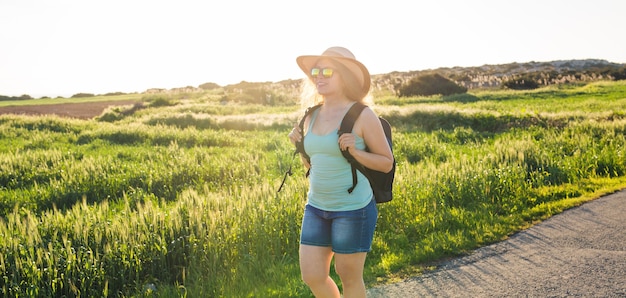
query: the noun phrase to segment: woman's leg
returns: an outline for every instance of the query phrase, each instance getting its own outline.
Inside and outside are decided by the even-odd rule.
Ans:
[[[366,297],[366,290],[363,278],[364,267],[367,254],[371,249],[372,242],[378,214],[375,202],[372,200],[369,205],[362,209],[341,213],[341,217],[336,218],[333,222],[332,227],[332,246],[335,253],[335,269],[342,281],[344,297],[348,298],[353,297]]]
[[[341,279],[343,287],[343,297],[346,298],[366,297],[366,288],[363,279],[363,272],[367,253],[363,252],[358,253],[348,254],[335,254],[335,268],[337,273]]]
[[[340,297],[340,293],[336,284],[329,275],[330,271],[330,266],[333,255],[332,249],[330,247],[326,247],[306,245],[300,245],[300,264],[302,279],[309,287],[316,297]]]

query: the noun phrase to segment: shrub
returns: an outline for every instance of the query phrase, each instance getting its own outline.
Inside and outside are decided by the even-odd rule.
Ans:
[[[503,82],[503,87],[510,89],[517,90],[528,90],[535,89],[539,87],[539,85],[533,76],[529,75],[523,75],[518,77],[514,77]]]
[[[29,95],[25,94],[18,97],[16,96],[6,96],[0,95],[0,100],[23,100],[34,99]]]
[[[127,93],[121,92],[110,92],[103,95],[106,96],[111,96],[124,95]]]
[[[121,120],[125,118],[126,116],[134,114],[137,111],[145,108],[144,103],[137,103],[133,105],[119,106],[113,106],[106,109],[100,116],[96,117],[97,121],[109,122],[113,122]]]
[[[150,107],[156,107],[173,106],[177,104],[170,96],[161,94],[156,94],[158,95],[152,95],[143,97],[142,100],[148,102]]]
[[[73,95],[72,94],[71,98],[80,98],[93,97],[96,95],[89,93],[78,93]]]
[[[619,80],[626,80],[626,66],[612,71],[611,70],[610,75],[614,78],[612,79],[616,81]]]
[[[218,84],[209,82],[210,83],[205,83],[198,86],[200,88],[204,90],[211,90],[220,88],[220,84],[219,86]]]
[[[408,83],[402,86],[398,90],[398,95],[401,97],[416,96],[427,96],[439,94],[446,96],[447,95],[458,94],[467,92],[467,88],[458,85],[454,82],[438,74],[426,74],[414,78]]]

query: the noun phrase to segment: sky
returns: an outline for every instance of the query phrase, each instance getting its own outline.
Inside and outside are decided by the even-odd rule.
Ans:
[[[289,0],[99,0],[0,0],[0,95],[43,97],[70,96],[77,93],[142,92],[150,88],[172,88],[198,85],[209,82],[224,86],[241,82],[274,82],[305,77],[294,61],[298,55],[320,54],[330,46],[343,46],[351,50],[372,74],[451,67],[577,59],[600,59],[626,64],[626,42],[623,15],[626,10],[626,0],[536,0],[514,1],[490,0],[321,0],[311,1]]]

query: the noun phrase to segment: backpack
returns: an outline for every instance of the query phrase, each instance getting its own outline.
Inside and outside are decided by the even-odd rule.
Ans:
[[[345,159],[349,162],[351,166],[353,185],[347,190],[350,194],[356,186],[358,181],[356,171],[360,171],[369,181],[373,191],[375,199],[377,203],[384,203],[392,200],[392,188],[395,175],[396,163],[394,158],[392,169],[387,173],[382,172],[370,169],[362,165],[347,151],[341,151]],[[361,113],[366,106],[364,104],[357,102],[350,109],[344,117],[339,128],[338,133],[340,135],[344,133],[351,133],[354,125]],[[388,143],[393,153],[391,127],[389,123],[386,119],[379,117],[382,126]],[[314,111],[318,109],[321,105],[317,105],[308,108],[305,112],[304,116],[299,123],[300,130],[304,132],[304,120]],[[296,149],[294,156],[300,153],[310,162],[310,158],[304,149],[303,141],[296,143]],[[291,175],[291,169],[285,174],[285,179],[287,174]],[[305,174],[308,178],[309,171]]]

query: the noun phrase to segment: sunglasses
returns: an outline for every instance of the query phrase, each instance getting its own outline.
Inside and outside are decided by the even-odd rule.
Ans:
[[[316,68],[312,68],[310,73],[313,78],[315,78],[319,76],[320,74],[321,73],[324,78],[330,78],[333,76],[334,72],[334,70],[330,68],[322,68],[324,69]]]

